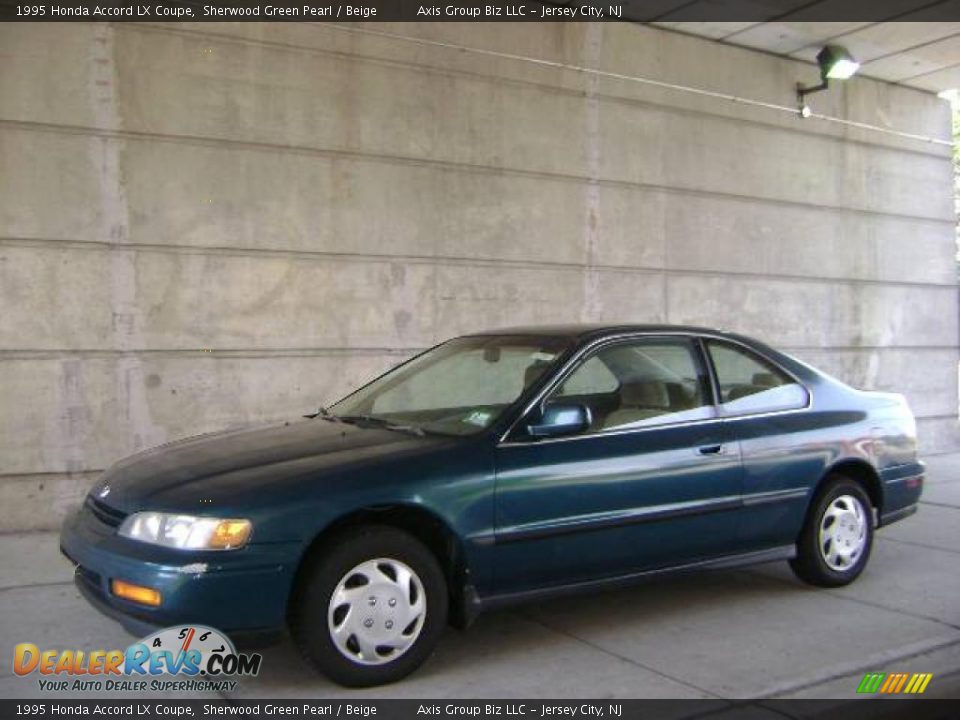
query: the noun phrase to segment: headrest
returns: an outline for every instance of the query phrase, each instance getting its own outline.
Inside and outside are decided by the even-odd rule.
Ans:
[[[524,370],[524,388],[528,387],[539,378],[550,364],[548,361],[540,360],[536,360]]]

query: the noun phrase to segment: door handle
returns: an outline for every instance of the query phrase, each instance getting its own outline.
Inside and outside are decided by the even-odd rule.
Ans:
[[[720,455],[724,454],[724,450],[723,445],[718,443],[718,444],[709,445],[698,448],[698,454],[703,455]]]

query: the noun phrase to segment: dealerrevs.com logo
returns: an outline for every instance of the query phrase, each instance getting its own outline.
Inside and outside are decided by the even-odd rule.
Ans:
[[[33,643],[19,643],[14,648],[13,671],[22,678],[37,673],[39,689],[46,691],[178,691],[232,691],[237,685],[237,676],[257,676],[263,657],[257,653],[238,653],[231,640],[218,630],[205,626],[191,625],[166,628],[144,638],[123,650],[79,650],[41,649]]]

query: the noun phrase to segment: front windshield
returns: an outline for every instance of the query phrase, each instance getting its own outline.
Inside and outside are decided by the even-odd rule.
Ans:
[[[363,422],[386,424],[424,431],[455,435],[468,435],[480,432],[499,418],[504,411],[520,397],[524,390],[553,365],[569,344],[566,339],[552,337],[503,335],[465,337],[452,340],[429,351],[381,377],[331,407],[329,413],[341,419]]]

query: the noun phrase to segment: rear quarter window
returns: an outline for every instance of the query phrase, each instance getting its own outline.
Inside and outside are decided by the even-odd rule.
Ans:
[[[707,347],[716,373],[721,399],[721,407],[726,415],[735,415],[803,408],[809,403],[809,394],[806,388],[777,367],[744,348],[715,341],[707,341]]]

